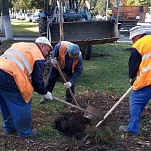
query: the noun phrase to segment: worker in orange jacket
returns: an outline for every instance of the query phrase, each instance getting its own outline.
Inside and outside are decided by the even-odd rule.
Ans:
[[[128,125],[124,126],[123,125],[119,127],[119,130],[126,133],[131,133],[137,135],[139,135],[140,121],[140,117],[145,107],[151,98],[151,35],[147,35],[141,26],[136,26],[130,29],[130,39],[132,39],[133,43],[132,48],[129,48],[131,52],[131,55],[129,59],[129,74],[130,82],[133,87],[133,91],[130,97],[130,119]]]
[[[12,44],[12,46],[3,53],[0,57],[0,104],[3,121],[3,129],[6,134],[13,134],[17,132],[20,138],[34,137],[38,134],[36,130],[32,130],[31,111],[31,106],[32,98],[31,100],[33,90],[41,94],[47,99],[52,100],[52,95],[45,86],[43,79],[43,74],[45,66],[45,58],[52,49],[51,44],[47,38],[43,37],[38,37],[35,41],[35,43],[20,42]]]
[[[52,59],[51,57],[51,63],[53,64],[50,68],[46,84],[46,88],[51,92],[53,91],[56,81],[59,76],[59,72],[55,66],[58,60],[58,62],[62,71],[66,74],[67,78],[67,82],[63,85],[67,88],[71,88],[71,90],[73,93],[74,95],[75,91],[75,84],[80,78],[82,74],[83,68],[83,61],[79,46],[68,41],[60,41],[55,47],[52,52],[53,52],[53,54],[56,59]],[[72,103],[72,97],[70,94],[68,90],[66,90],[66,101],[70,103]],[[46,98],[42,98],[40,101],[41,104],[45,103],[47,100]]]

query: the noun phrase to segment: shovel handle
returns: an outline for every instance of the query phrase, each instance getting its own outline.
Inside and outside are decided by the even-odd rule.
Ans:
[[[57,65],[57,68],[62,78],[64,83],[68,82],[66,80],[66,79],[63,74],[58,63],[58,61],[56,65]],[[74,103],[78,106],[79,106],[78,102],[77,102],[75,97],[73,93],[70,88],[67,88],[70,94],[73,99]],[[52,53],[50,53],[51,56],[54,60],[54,57]]]
[[[57,68],[62,78],[64,83],[66,83],[67,82],[62,72],[58,63],[57,64]],[[74,101],[77,106],[79,106],[78,102],[77,102],[75,97],[72,92],[70,88],[67,88],[70,94]]]
[[[78,106],[72,104],[61,99],[54,97],[53,96],[53,100],[56,101],[63,103],[67,105],[75,108],[79,110],[85,112],[83,113],[88,113],[92,115],[95,115],[96,117],[96,114],[88,111]]]
[[[98,127],[101,123],[105,121],[105,120],[115,108],[119,105],[128,94],[132,89],[132,85],[124,94],[119,100],[120,101],[117,101],[114,105],[107,113],[104,117],[103,120],[99,121],[97,125],[94,127]]]
[[[84,112],[87,112],[85,109],[81,108],[78,106],[72,104],[61,99],[54,97],[53,96],[53,100],[60,102],[75,108]]]

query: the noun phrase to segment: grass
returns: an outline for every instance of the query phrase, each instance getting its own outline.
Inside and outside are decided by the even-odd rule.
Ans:
[[[38,34],[39,31],[38,27],[38,23],[34,23],[30,22],[29,23],[25,20],[21,20],[23,21],[15,19],[11,19],[11,23],[13,32],[14,35],[18,34],[22,34],[29,35]]]
[[[82,78],[80,80],[81,85],[80,85],[83,89],[87,89],[91,91],[92,91],[96,90],[101,92],[112,93],[121,94],[126,91],[126,90],[129,86],[128,72],[128,68],[127,63],[128,65],[129,52],[127,51],[123,51],[127,48],[130,47],[130,43],[116,43],[112,44],[106,44],[93,46],[93,50],[98,53],[102,53],[103,57],[92,58],[91,61],[84,61],[84,70]]]
[[[106,44],[98,45],[93,46],[93,53],[94,53],[100,54],[100,57],[92,57],[90,61],[84,60],[84,69],[83,74],[79,81],[77,82],[76,87],[76,95],[82,94],[93,91],[97,91],[101,93],[104,93],[118,95],[122,96],[130,86],[129,82],[128,73],[128,61],[130,54],[130,52],[125,50],[132,45],[130,44],[132,43],[114,43],[110,44]],[[43,116],[52,115],[51,119],[50,117],[46,122],[50,124],[38,129],[39,135],[38,133],[38,138],[43,142],[46,144],[55,141],[55,142],[59,142],[63,137],[57,130],[52,129],[52,123],[53,125],[55,119],[53,117],[54,116],[59,116],[59,112],[62,111],[62,112],[67,110],[67,106],[58,102],[51,101],[48,103],[43,105],[39,105],[39,101],[42,97],[41,95],[35,92],[34,91],[33,96],[32,111],[40,111],[46,114]],[[92,131],[92,137],[94,134],[94,140],[97,144],[100,140],[104,143],[111,144],[113,140],[113,137],[112,137],[115,132],[111,131],[108,127],[108,132],[105,136],[104,133],[99,134],[101,133],[96,134],[96,133]],[[52,94],[56,97],[63,99],[65,98],[65,89],[61,81],[58,81]],[[144,126],[146,126],[146,120],[145,123],[142,119],[141,129],[148,129]],[[14,42],[8,41],[4,41],[3,45],[12,45],[10,44]],[[13,143],[8,145],[10,145],[7,150],[14,148]],[[119,140],[120,138],[119,134],[117,133],[115,139]],[[22,149],[24,144],[21,143],[18,147]],[[0,142],[6,142],[3,138]],[[2,125],[2,120],[0,120],[1,125]],[[46,79],[46,77],[43,78]]]

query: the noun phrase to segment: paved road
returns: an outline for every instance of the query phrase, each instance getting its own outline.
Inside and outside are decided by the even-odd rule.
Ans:
[[[151,35],[151,23],[138,23],[138,25],[142,26],[142,27],[145,31],[146,33]]]
[[[120,32],[120,37],[118,41],[119,42],[131,42],[131,40],[129,38],[129,31],[127,30],[128,31],[125,30],[124,32],[124,30]],[[143,26],[142,27],[145,31],[146,33],[151,35],[151,24],[149,23],[138,23],[137,25]]]

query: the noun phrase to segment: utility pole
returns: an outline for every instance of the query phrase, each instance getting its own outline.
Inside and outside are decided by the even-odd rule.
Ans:
[[[63,17],[62,4],[62,0],[59,0],[59,10],[60,14],[59,12],[60,18],[59,16],[60,21],[59,19],[60,31],[60,41],[63,41],[64,39],[64,33],[63,24],[64,20]]]
[[[117,13],[117,15],[116,22],[118,26],[118,21],[119,11],[119,7],[118,9],[120,2],[120,0],[116,0]]]
[[[9,13],[8,0],[1,0],[1,5],[2,3],[1,7],[2,5],[2,20],[4,24],[4,27],[6,40],[14,40],[12,29],[12,26],[11,25]]]
[[[107,0],[106,7],[106,17],[108,14],[107,15],[108,4],[108,0]]]

